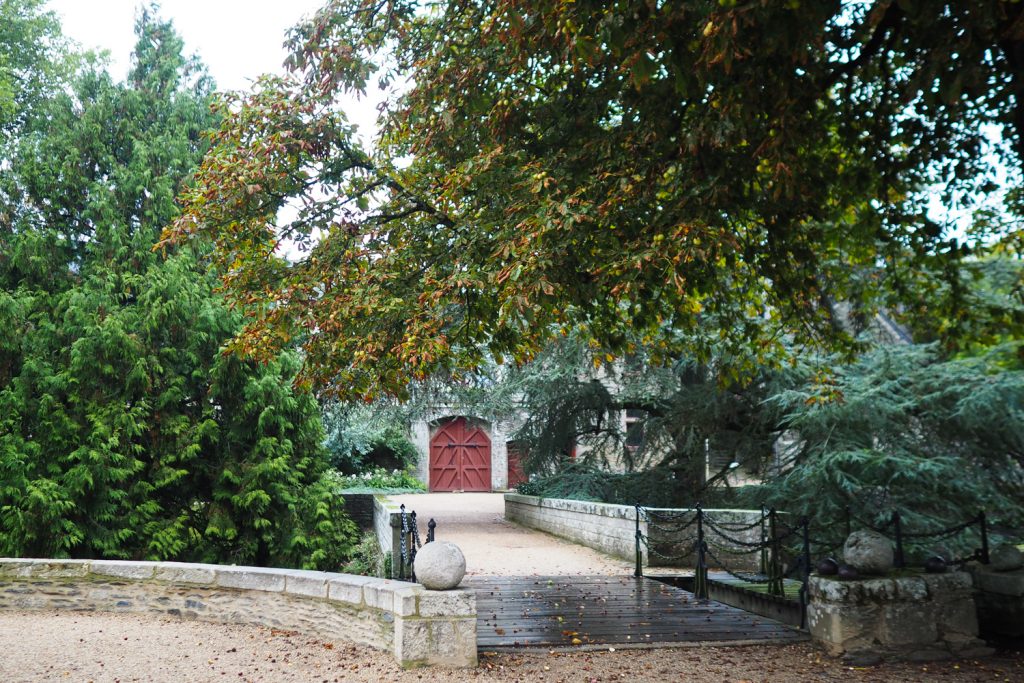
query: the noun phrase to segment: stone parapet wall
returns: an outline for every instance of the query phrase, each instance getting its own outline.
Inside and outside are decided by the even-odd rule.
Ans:
[[[991,652],[978,637],[978,625],[971,576],[965,572],[944,573],[845,581],[813,575],[809,581],[808,627],[812,637],[826,647],[831,654],[871,660],[884,659],[922,661],[947,658],[980,656]]]
[[[90,560],[0,559],[0,610],[60,609],[161,614],[222,623],[253,624],[306,632],[331,640],[352,642],[391,652],[403,667],[429,665],[476,666],[476,602],[473,590],[429,591],[417,584],[326,572],[181,563]]]
[[[392,523],[392,517],[400,516],[400,505],[391,501],[386,494],[376,494],[374,497],[373,528],[382,551],[386,556],[398,551],[396,544],[398,533]]]
[[[973,562],[968,568],[972,575],[977,591],[975,596],[979,617],[983,631],[995,635],[1019,638],[1024,636],[1024,569],[1005,571],[995,571],[987,566]]]
[[[505,497],[505,518],[510,521],[555,535],[616,557],[632,561],[635,557],[636,544],[635,537],[635,507],[564,499],[546,499],[535,496],[507,493]],[[646,522],[641,522],[641,532],[647,532]]]
[[[505,516],[508,520],[564,538],[622,559],[635,561],[636,543],[636,508],[631,506],[564,499],[551,499],[511,493],[505,493]],[[677,531],[693,516],[679,517],[696,511],[686,509],[643,508],[647,518],[641,517],[640,528],[653,552],[649,553],[647,547],[641,547],[644,566],[696,566],[696,525],[691,524],[681,531]],[[705,529],[710,549],[733,571],[758,571],[760,567],[760,551],[746,552],[748,549],[718,535],[708,525]],[[738,527],[751,525],[763,516],[759,510],[721,510],[713,509],[703,511],[718,523]],[[759,543],[761,534],[760,525],[749,529],[728,533],[732,538],[745,543]],[[716,564],[709,559],[709,566]]]

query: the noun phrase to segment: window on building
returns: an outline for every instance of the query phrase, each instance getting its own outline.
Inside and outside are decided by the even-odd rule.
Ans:
[[[637,409],[627,409],[625,419],[625,444],[628,449],[632,451],[636,451],[643,445],[644,435],[644,421],[647,416],[645,411]]]

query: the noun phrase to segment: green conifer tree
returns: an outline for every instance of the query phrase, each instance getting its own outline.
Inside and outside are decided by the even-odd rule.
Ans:
[[[220,349],[242,322],[219,298],[201,244],[165,254],[152,251],[161,228],[178,214],[175,199],[205,151],[203,132],[215,123],[208,107],[212,84],[198,63],[182,56],[183,43],[170,25],[143,8],[137,22],[138,43],[128,81],[116,84],[102,66],[87,62],[71,79],[71,87],[42,103],[27,120],[7,158],[13,171],[3,183],[8,226],[0,235],[4,257],[0,265],[0,555],[168,559],[336,568],[350,549],[355,529],[322,476],[326,469],[318,407],[312,395],[292,388],[298,360],[289,352],[261,365],[224,355]]]

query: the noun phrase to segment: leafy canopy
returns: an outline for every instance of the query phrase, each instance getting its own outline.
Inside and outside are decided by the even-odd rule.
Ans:
[[[657,352],[685,352],[698,361],[725,357],[752,366],[776,356],[784,333],[813,341],[851,342],[831,315],[837,300],[869,308],[890,295],[904,302],[938,278],[954,278],[965,249],[925,216],[926,189],[938,186],[949,201],[991,191],[996,158],[1019,170],[1023,145],[1024,3],[1000,1],[751,2],[713,1],[670,3],[543,0],[537,3],[334,0],[289,36],[291,76],[264,79],[249,93],[226,97],[218,107],[224,120],[167,241],[212,237],[229,294],[251,318],[234,349],[259,356],[296,339],[304,346],[305,380],[344,395],[402,394],[408,380],[478,367],[486,356],[526,360],[561,330],[583,328],[608,353],[629,352],[633,333]],[[375,145],[362,148],[339,106],[342,94],[364,92],[374,81],[386,90]],[[1012,238],[1018,227],[1002,225],[989,238],[995,242]],[[1002,129],[1006,145],[988,142],[987,129]],[[282,243],[300,253],[281,260]]]

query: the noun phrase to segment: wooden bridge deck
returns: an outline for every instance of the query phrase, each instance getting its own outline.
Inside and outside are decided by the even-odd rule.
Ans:
[[[523,647],[569,647],[708,642],[795,642],[807,639],[806,634],[769,619],[712,601],[698,601],[687,591],[647,578],[600,576],[574,576],[530,577],[478,576],[465,579],[464,584],[477,590],[478,646],[483,650]]]

